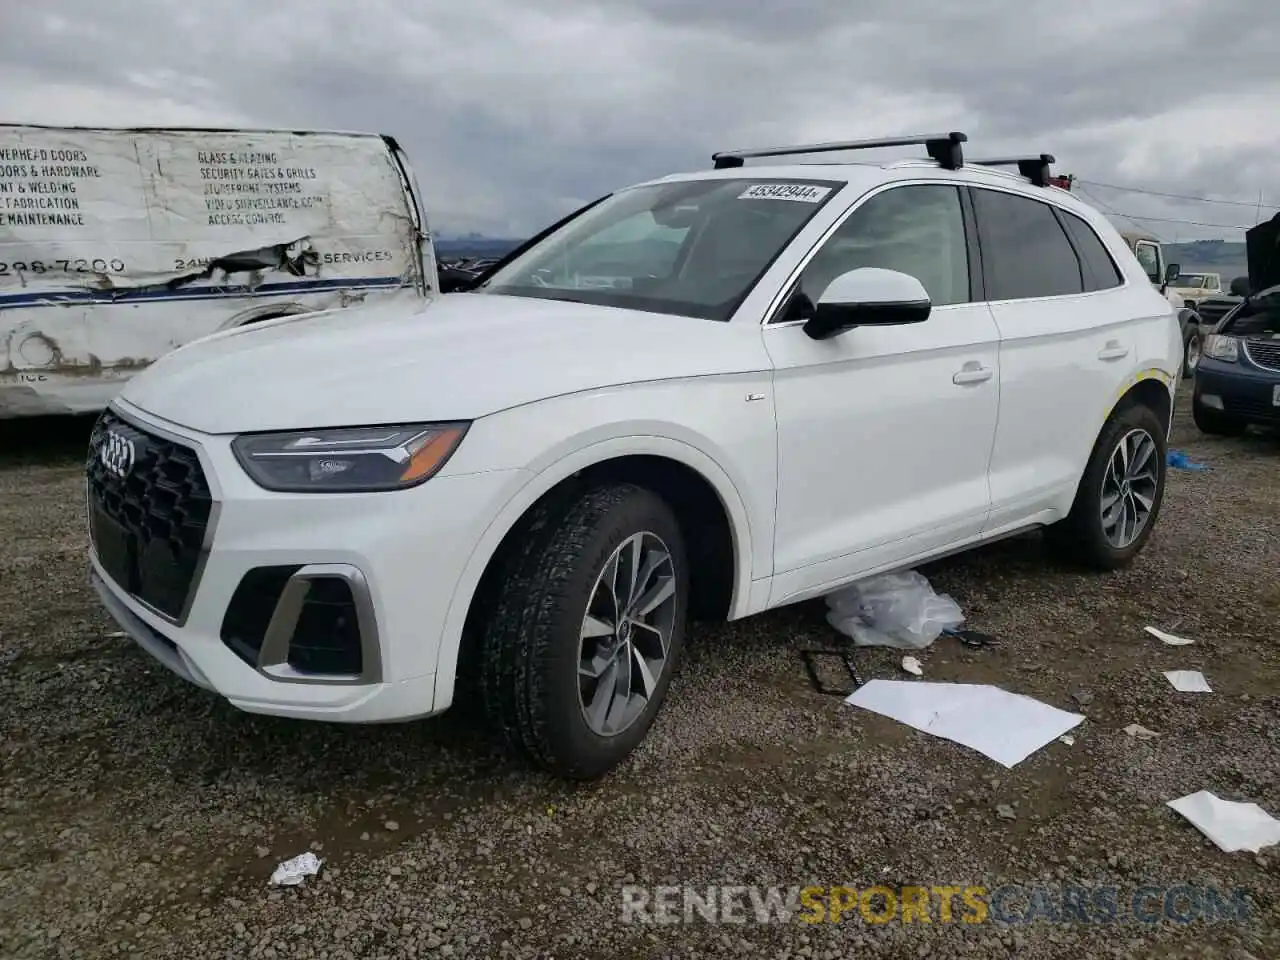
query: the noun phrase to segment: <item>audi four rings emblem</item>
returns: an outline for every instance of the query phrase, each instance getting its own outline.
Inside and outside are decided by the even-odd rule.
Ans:
[[[116,432],[109,431],[99,446],[98,453],[100,461],[107,470],[117,476],[122,478],[128,475],[134,465],[136,454],[136,449],[132,440]]]

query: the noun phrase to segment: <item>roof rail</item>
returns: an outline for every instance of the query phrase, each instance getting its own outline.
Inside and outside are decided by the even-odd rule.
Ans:
[[[929,157],[946,169],[958,169],[964,165],[963,151],[960,145],[969,139],[962,131],[854,141],[843,141],[804,145],[784,146],[716,152],[712,157],[715,169],[737,168],[744,166],[745,159],[846,151],[897,146],[924,145]]]
[[[982,159],[970,161],[975,165],[986,166],[1016,166],[1020,174],[1030,180],[1034,185],[1042,187],[1051,185],[1051,178],[1050,165],[1056,162],[1054,155],[1043,153],[1034,156]]]

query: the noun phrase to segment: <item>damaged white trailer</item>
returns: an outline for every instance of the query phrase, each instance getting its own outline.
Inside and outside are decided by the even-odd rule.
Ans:
[[[392,138],[373,134],[267,130],[74,128],[0,124],[0,418],[103,409],[129,376],[165,353],[200,337],[247,323],[391,298],[429,298],[438,290],[437,268],[425,217],[409,162]]]

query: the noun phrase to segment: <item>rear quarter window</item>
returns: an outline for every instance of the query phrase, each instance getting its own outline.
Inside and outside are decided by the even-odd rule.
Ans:
[[[1092,227],[1080,217],[1060,209],[1058,213],[1079,255],[1082,267],[1085,291],[1091,291],[1113,288],[1123,284],[1123,276],[1107,249]]]
[[[1024,299],[1084,293],[1085,287],[1080,259],[1049,204],[1013,194],[975,187],[973,193],[981,240],[988,300]]]

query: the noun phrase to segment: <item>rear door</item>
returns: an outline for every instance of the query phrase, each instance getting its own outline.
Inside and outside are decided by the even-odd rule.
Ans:
[[[1000,337],[1000,412],[991,464],[992,510],[986,532],[995,533],[1036,519],[1041,510],[1070,507],[1085,461],[1106,416],[1132,368],[1136,339],[1122,300],[1109,293],[1123,284],[1123,275],[1091,226],[1072,213],[1023,195],[985,187],[971,187],[983,254],[987,294]]]

